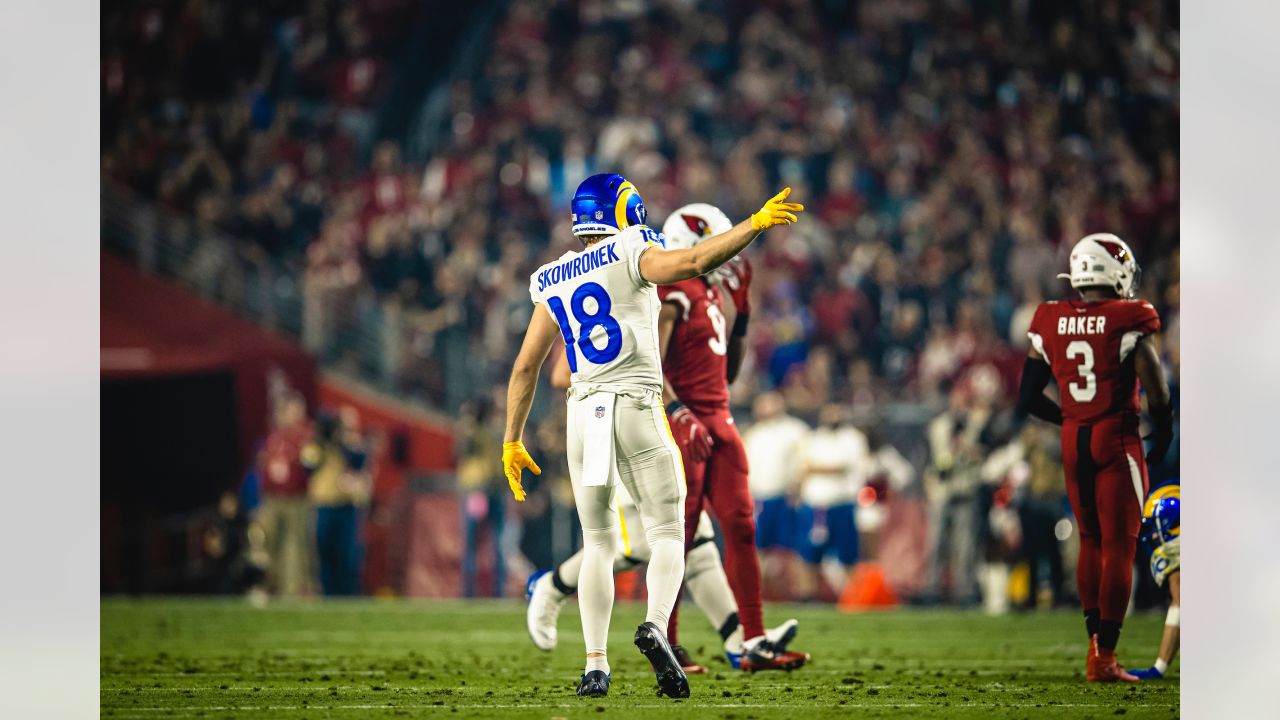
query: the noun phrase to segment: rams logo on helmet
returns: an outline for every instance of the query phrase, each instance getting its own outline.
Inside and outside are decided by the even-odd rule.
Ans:
[[[643,225],[647,218],[647,212],[642,199],[635,187],[621,175],[614,173],[592,175],[579,185],[571,202],[571,213],[573,217],[572,230],[575,236],[594,235],[614,235],[633,225]]]

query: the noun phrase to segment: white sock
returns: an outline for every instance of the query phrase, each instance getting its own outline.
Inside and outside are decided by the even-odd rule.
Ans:
[[[610,669],[606,656],[600,655],[601,656],[587,657],[586,662],[586,672],[598,670],[602,671],[609,675]]]
[[[679,593],[685,570],[685,558],[682,520],[646,527],[646,534],[651,551],[646,580],[648,596],[648,607],[646,621],[653,623],[665,636],[671,611]]]
[[[734,629],[727,639],[725,639],[723,644],[726,651],[732,653],[739,655],[743,654],[744,650],[744,632],[742,626],[740,625]]]
[[[704,542],[689,552],[686,558],[685,583],[694,602],[706,615],[712,626],[719,633],[730,617],[738,611],[737,605],[722,564],[720,554],[714,542]]]
[[[1154,664],[1154,669],[1162,675],[1166,674],[1169,667],[1168,663],[1158,657]]]
[[[578,597],[584,637],[587,653],[605,653],[611,613],[614,600],[613,568],[615,531],[611,528],[601,529],[584,529],[584,545],[578,582]]]

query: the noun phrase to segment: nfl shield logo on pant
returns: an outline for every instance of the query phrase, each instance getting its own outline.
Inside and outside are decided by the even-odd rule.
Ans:
[[[599,418],[603,418],[605,414],[605,406],[597,406],[595,409],[595,417]]]

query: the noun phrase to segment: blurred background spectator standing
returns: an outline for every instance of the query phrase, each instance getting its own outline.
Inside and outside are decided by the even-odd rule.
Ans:
[[[291,391],[275,411],[275,424],[265,442],[260,458],[261,500],[255,519],[263,529],[268,557],[268,587],[275,593],[289,598],[308,593],[313,562],[312,543],[313,524],[312,508],[308,498],[309,472],[302,462],[303,450],[312,439],[313,429],[308,421],[305,398]]]
[[[774,567],[778,549],[790,550],[795,544],[797,517],[791,494],[798,485],[805,466],[806,448],[811,430],[805,422],[788,414],[785,400],[780,393],[771,391],[758,394],[753,404],[752,422],[742,435],[748,458],[750,489],[755,502],[757,546],[762,557],[762,574],[769,576],[778,572]]]
[[[1077,543],[1071,523],[1062,466],[1059,434],[1055,429],[1029,422],[1012,441],[990,453],[981,470],[984,481],[1001,486],[1009,495],[1017,515],[1020,544],[1020,558],[1026,565],[1025,590],[1019,592],[1023,608],[1052,607],[1066,603],[1068,598],[1064,568],[1064,543],[1069,539]]]
[[[357,410],[347,405],[335,416],[321,416],[317,422],[315,439],[302,450],[303,463],[313,470],[308,495],[315,509],[315,540],[321,590],[326,595],[355,595],[361,592],[360,575],[363,550],[361,539],[361,520],[370,498],[369,449],[361,432]]]
[[[193,555],[196,559],[191,571],[193,587],[200,593],[220,595],[229,594],[243,594],[259,586],[264,581],[265,575],[261,554],[253,551],[261,546],[261,532],[252,528],[235,492],[228,490],[221,495],[215,508],[197,525],[199,550]]]
[[[951,391],[949,408],[929,423],[927,430],[931,463],[925,474],[925,489],[930,511],[930,561],[926,586],[928,595],[961,604],[974,604],[978,598],[975,573],[982,519],[979,488],[982,482],[981,470],[986,454],[987,433],[992,414],[988,394],[966,382]]]
[[[504,596],[506,573],[506,557],[509,553],[506,528],[507,504],[511,494],[500,466],[493,458],[501,458],[502,446],[503,418],[496,413],[488,398],[464,405],[458,431],[462,446],[458,471],[458,482],[462,498],[464,530],[464,544],[462,564],[462,590],[464,598],[477,596],[478,564],[482,535],[487,531],[492,560],[490,567],[491,586],[483,595]]]
[[[831,600],[838,596],[850,569],[858,562],[860,545],[855,517],[855,505],[859,490],[864,486],[869,459],[866,439],[862,432],[851,425],[845,408],[836,404],[826,404],[820,411],[817,427],[811,431],[803,448],[803,468],[790,494],[799,504],[796,514],[794,547],[809,567],[809,598]]]

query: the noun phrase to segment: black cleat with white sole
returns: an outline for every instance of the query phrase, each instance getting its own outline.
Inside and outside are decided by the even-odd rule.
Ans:
[[[592,670],[583,675],[577,690],[577,695],[584,697],[607,697],[611,682],[611,675],[599,670]]]
[[[672,698],[689,698],[690,689],[686,675],[662,632],[652,622],[646,622],[639,626],[634,638],[634,643],[649,661],[655,673],[660,693]]]

